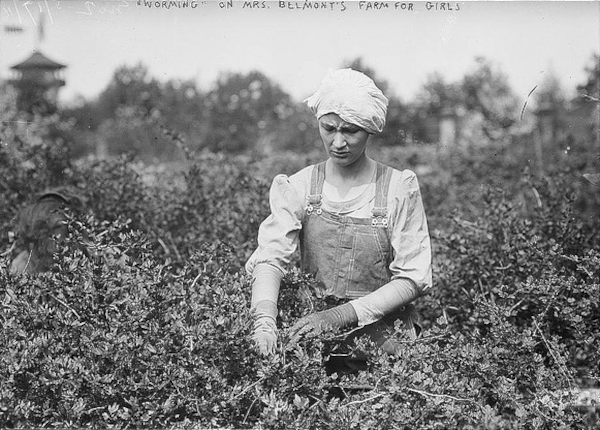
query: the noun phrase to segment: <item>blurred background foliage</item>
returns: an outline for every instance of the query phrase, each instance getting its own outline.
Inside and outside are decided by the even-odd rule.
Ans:
[[[233,154],[250,153],[260,157],[287,150],[303,153],[320,147],[316,122],[304,103],[295,100],[273,80],[259,71],[223,73],[208,91],[201,91],[194,81],[171,80],[163,82],[151,76],[143,63],[131,66],[125,65],[115,70],[112,80],[96,99],[75,101],[59,110],[60,120],[72,124],[69,137],[69,147],[74,158],[90,155],[106,156],[130,153],[147,162],[182,161],[182,155],[170,137],[173,133],[191,149]],[[462,79],[450,83],[439,73],[430,73],[414,100],[402,100],[392,92],[392,85],[379,77],[376,71],[358,57],[340,65],[366,72],[389,97],[387,124],[384,132],[374,138],[379,146],[392,147],[443,143],[442,122],[449,119],[452,126],[452,144],[483,144],[490,140],[518,139],[534,147],[543,122],[550,124],[552,136],[549,140],[589,145],[596,141],[598,133],[594,121],[598,115],[596,103],[581,96],[598,94],[598,57],[594,56],[586,67],[587,79],[579,84],[576,91],[565,91],[550,69],[525,101],[516,96],[500,66],[483,57],[475,58],[471,68]],[[537,162],[543,156],[537,148]],[[555,148],[544,148],[544,152],[553,152]]]

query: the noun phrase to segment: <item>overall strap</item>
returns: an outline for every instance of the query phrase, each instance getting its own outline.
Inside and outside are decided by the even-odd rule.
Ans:
[[[307,196],[307,201],[306,212],[310,215],[315,209],[317,214],[322,214],[321,204],[322,202],[322,192],[325,175],[325,162],[321,162],[314,166],[311,177],[310,193]]]
[[[386,228],[388,224],[387,216],[388,212],[387,207],[387,199],[392,172],[391,168],[378,162],[377,165],[375,200],[372,212],[372,225],[376,227],[382,227]]]

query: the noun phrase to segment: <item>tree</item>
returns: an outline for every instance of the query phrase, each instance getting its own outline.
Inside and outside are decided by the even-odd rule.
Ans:
[[[481,125],[482,130],[487,137],[494,138],[516,123],[519,117],[519,102],[509,85],[507,76],[490,61],[483,57],[475,57],[476,64],[473,70],[465,76],[461,84],[461,88],[464,98],[465,108],[469,111],[479,113],[483,118]]]
[[[161,85],[161,98],[156,108],[161,114],[160,121],[170,129],[182,135],[191,149],[196,149],[201,147],[207,131],[207,122],[204,95],[197,87],[196,81],[190,80],[170,80]]]
[[[600,147],[600,55],[595,53],[592,57],[591,64],[587,65],[584,69],[587,75],[585,81],[576,87],[579,95],[572,103],[573,107],[570,113],[570,121],[577,124],[571,128],[571,133],[574,134],[576,139],[582,142],[593,141],[597,151]]]
[[[414,131],[413,138],[419,141],[430,142],[438,140],[439,129],[439,120],[443,112],[448,109],[456,111],[464,108],[464,98],[459,84],[455,83],[448,83],[440,73],[436,72],[427,77],[426,81],[420,90],[412,107],[411,123]]]
[[[553,104],[561,104],[561,105],[565,103],[565,97],[561,85],[560,81],[556,75],[551,69],[545,75],[541,83],[535,92],[535,96],[536,100],[549,102]]]
[[[414,113],[412,119],[416,137],[420,140],[431,141],[437,139],[440,118],[446,114],[452,114],[457,116],[460,124],[460,135],[463,139],[475,141],[498,138],[517,122],[519,113],[519,101],[513,93],[506,76],[490,61],[482,57],[476,57],[474,68],[459,82],[447,82],[443,75],[437,72],[430,75],[421,89],[413,106]]]
[[[464,98],[459,84],[446,82],[445,78],[440,73],[436,72],[427,77],[426,83],[423,86],[417,96],[417,104],[427,115],[434,116],[440,115],[443,109],[451,107],[454,108],[464,105]]]
[[[141,108],[148,112],[157,106],[162,95],[162,93],[159,82],[150,76],[145,65],[139,63],[133,67],[125,66],[121,66],[114,72],[113,77],[108,86],[100,95],[97,103],[98,115],[102,118],[112,118],[119,107],[134,106]]]
[[[73,119],[76,125],[81,152],[93,150],[98,147],[105,148],[109,154],[118,154],[124,152],[132,152],[147,159],[161,158],[170,159],[177,156],[177,149],[172,138],[165,134],[176,135],[192,149],[198,148],[206,133],[204,99],[195,82],[191,80],[170,80],[164,83],[151,77],[146,66],[140,63],[134,66],[121,66],[116,69],[110,82],[95,100],[88,102],[83,100],[76,106],[65,111],[63,117]]]
[[[566,100],[561,87],[560,81],[553,71],[549,69],[541,83],[534,93],[534,98],[538,116],[538,123],[543,118],[544,126],[550,128],[555,135],[566,126],[566,121],[565,117],[566,109]]]
[[[225,151],[240,152],[245,150],[258,148],[260,142],[265,142],[265,136],[269,135],[277,124],[294,113],[294,106],[290,96],[264,74],[258,71],[252,71],[247,74],[237,73],[231,73],[223,75],[219,78],[214,88],[208,94],[205,105],[208,112],[208,132],[206,137],[205,146],[213,151]]]
[[[586,82],[583,83],[577,86],[577,90],[580,96],[590,96],[600,100],[600,55],[595,53],[592,57],[591,64],[585,67],[585,71],[587,74]]]

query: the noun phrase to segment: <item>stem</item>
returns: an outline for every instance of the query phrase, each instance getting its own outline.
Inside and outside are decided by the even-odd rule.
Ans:
[[[203,272],[201,271],[200,271],[193,281],[191,285],[190,286],[190,290],[194,287],[198,280],[201,276]]]
[[[13,242],[10,248],[6,251],[2,253],[0,253],[0,256],[3,257],[9,255],[13,250],[15,248],[16,242]]]
[[[381,397],[385,395],[383,394],[378,394],[376,395],[363,400],[349,402],[344,406],[349,406],[351,405],[364,403],[375,399]]]
[[[235,396],[234,395],[233,399],[236,399],[240,397],[246,392],[261,382],[266,378],[264,377],[262,377],[247,387]]]
[[[246,423],[246,421],[248,417],[251,410],[255,404],[257,402],[258,398],[255,398],[248,409],[246,413],[242,422],[242,424]]]
[[[51,294],[49,294],[51,298],[52,298],[65,307],[71,311],[77,318],[77,319],[81,319],[80,315],[71,307],[66,303],[55,296]]]
[[[456,401],[463,401],[476,403],[473,400],[464,398],[460,398],[448,395],[442,394],[437,394],[426,392],[424,391],[411,388],[407,388],[407,390],[428,397],[432,397],[445,398],[450,399]]]
[[[537,321],[534,320],[534,323],[536,330],[540,335],[547,349],[563,374],[567,382],[570,391],[572,390],[571,381],[564,369],[564,362],[558,359],[553,350],[553,349],[545,337],[540,328]]]

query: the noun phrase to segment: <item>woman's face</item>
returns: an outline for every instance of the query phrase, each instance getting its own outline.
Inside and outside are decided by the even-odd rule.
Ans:
[[[370,134],[360,127],[354,124],[343,121],[337,114],[332,113],[321,116],[319,120],[319,131],[326,150],[333,162],[338,165],[344,167],[352,165],[357,161],[365,157],[365,151]]]

